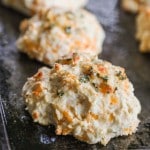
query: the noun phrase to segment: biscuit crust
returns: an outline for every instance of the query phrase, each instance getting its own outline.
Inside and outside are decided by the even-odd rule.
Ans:
[[[55,61],[61,58],[62,56],[69,55],[75,52],[88,52],[94,54],[99,54],[102,50],[102,46],[105,36],[104,30],[103,29],[94,15],[90,13],[85,10],[81,9],[77,11],[66,11],[63,9],[58,9],[54,8],[38,14],[28,20],[24,20],[20,25],[21,35],[17,42],[17,46],[20,51],[26,53],[30,57],[42,62],[48,65],[52,65]],[[92,27],[91,25],[92,22]]]
[[[150,7],[147,7],[143,9],[142,8],[138,15],[136,21],[136,37],[137,39],[140,43],[140,48],[139,46],[140,52],[145,53],[150,52]]]
[[[86,142],[90,144],[94,144],[99,142],[104,145],[105,145],[109,142],[111,138],[124,135],[129,135],[135,132],[139,123],[138,114],[140,113],[141,109],[140,103],[133,93],[134,89],[132,85],[128,79],[123,68],[111,65],[112,64],[102,60],[99,60],[95,57],[90,57],[84,54],[84,55],[73,54],[72,58],[63,59],[58,61],[51,69],[46,68],[42,68],[32,77],[28,78],[28,80],[25,84],[22,91],[27,107],[27,109],[31,115],[34,121],[39,123],[43,125],[47,125],[52,124],[56,127],[56,135],[67,135],[69,134],[82,141]]]
[[[139,12],[139,11],[142,7],[146,7],[149,6],[150,8],[150,0],[122,0],[122,6],[124,10],[130,12],[135,13]]]

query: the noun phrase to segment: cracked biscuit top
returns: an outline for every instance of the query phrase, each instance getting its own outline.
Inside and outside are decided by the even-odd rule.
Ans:
[[[146,7],[143,9],[141,9],[136,19],[136,37],[138,41],[139,39],[140,45],[139,47],[140,51],[140,52],[145,53],[150,52],[150,7]]]
[[[45,67],[40,69],[34,76],[29,78],[25,84],[22,91],[27,107],[27,109],[31,115],[34,121],[39,123],[45,125],[53,124],[56,128],[56,135],[67,135],[69,134],[82,141],[92,144],[99,142],[105,145],[109,142],[111,138],[124,135],[129,135],[135,132],[139,123],[138,115],[141,109],[140,103],[134,94],[134,90],[132,85],[128,79],[123,68],[112,65],[112,64],[102,60],[98,60],[97,58],[92,56],[90,57],[85,54],[84,55],[75,53],[72,57],[60,60],[50,69]]]
[[[146,6],[150,7],[150,0],[122,0],[122,5],[123,9],[129,12],[135,13],[139,12],[140,9],[144,7],[148,7]]]
[[[96,55],[101,52],[102,48],[103,41],[105,36],[105,34],[101,26],[95,16],[88,12],[82,9],[75,11],[67,11],[60,9],[53,8],[43,13],[40,13],[34,16],[33,18],[23,21],[20,26],[21,34],[17,42],[17,46],[19,50],[25,53],[30,57],[42,62],[48,65],[52,65],[55,61],[61,58],[62,56],[69,55],[75,52],[88,52]]]

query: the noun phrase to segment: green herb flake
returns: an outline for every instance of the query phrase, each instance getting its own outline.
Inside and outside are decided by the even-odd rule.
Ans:
[[[50,29],[54,28],[56,25],[54,23],[50,25]]]
[[[104,76],[103,78],[101,75],[101,79],[103,79],[103,81],[107,82],[108,80],[108,76]]]
[[[115,87],[114,91],[115,93],[118,89],[119,88]]]
[[[96,84],[94,83],[91,84],[96,88],[98,88]]]
[[[65,27],[65,32],[68,34],[72,33],[71,32],[71,28],[72,27],[69,26]]]
[[[96,74],[98,78],[100,78],[100,74],[98,73]]]
[[[120,77],[118,76],[120,76],[122,72],[120,71],[116,73],[116,76]]]
[[[89,81],[89,77],[86,75],[84,75],[80,77],[79,80],[81,83],[87,83]]]
[[[93,86],[98,93],[98,85],[94,83],[92,83]]]
[[[105,82],[109,81],[108,80],[108,76],[102,76],[98,73],[97,72],[97,77],[100,78]]]
[[[89,75],[95,74],[94,73],[94,71],[92,65],[89,70]]]
[[[57,95],[60,97],[62,97],[64,94],[64,92],[62,91],[57,91]]]
[[[120,76],[119,78],[120,80],[124,80],[128,77],[124,76]]]
[[[121,71],[120,70],[117,74],[116,72],[116,76],[120,79],[118,80],[125,80],[127,78],[124,74],[123,76]]]

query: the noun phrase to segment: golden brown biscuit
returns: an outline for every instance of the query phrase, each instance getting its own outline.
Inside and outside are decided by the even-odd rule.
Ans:
[[[27,109],[31,115],[34,121],[44,125],[54,124],[56,128],[56,135],[67,135],[69,134],[82,141],[86,142],[90,144],[94,144],[99,142],[105,145],[109,142],[111,138],[124,135],[129,135],[135,132],[139,123],[138,114],[140,113],[141,109],[140,103],[133,93],[134,89],[132,85],[128,79],[123,68],[115,66],[105,61],[98,59],[94,57],[90,57],[86,54],[82,55],[74,54],[72,58],[64,59],[58,61],[51,69],[47,68],[42,68],[32,77],[28,78],[28,80],[25,84],[23,88],[23,96],[27,105]]]
[[[136,21],[136,38],[139,40],[140,44],[140,51],[144,53],[146,52],[150,52],[150,7],[145,7],[143,10],[142,8],[138,15]]]
[[[60,9],[53,8],[43,13],[39,13],[30,19],[22,22],[20,27],[21,31],[21,35],[17,42],[17,46],[19,50],[25,53],[30,57],[42,62],[48,65],[52,65],[55,61],[61,58],[62,56],[69,55],[75,52],[88,52],[94,54],[99,54],[102,50],[102,45],[104,40],[105,34],[101,26],[95,16],[85,10],[81,9],[77,11],[67,11]]]
[[[124,10],[134,13],[137,13],[140,9],[141,7],[150,6],[150,0],[122,0],[122,6]]]

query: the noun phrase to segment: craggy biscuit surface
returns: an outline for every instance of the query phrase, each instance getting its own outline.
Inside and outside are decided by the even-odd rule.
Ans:
[[[136,21],[136,38],[139,40],[140,44],[140,48],[139,48],[141,52],[145,53],[146,52],[150,52],[150,7],[148,7],[146,8],[141,10],[138,15]]]
[[[18,10],[23,13],[28,15],[32,15],[41,11],[54,7],[62,8],[67,10],[71,10],[80,8],[86,5],[87,1],[88,0],[2,0],[2,3],[7,6],[11,7]]]
[[[64,59],[61,60],[52,67],[52,69],[46,68],[42,68],[32,77],[28,78],[28,80],[25,84],[23,88],[23,96],[27,105],[27,109],[31,115],[34,121],[44,125],[54,124],[56,128],[56,135],[67,135],[69,134],[82,141],[92,144],[99,142],[105,145],[109,142],[111,138],[124,135],[129,135],[135,132],[139,123],[138,114],[140,113],[141,109],[140,103],[134,94],[134,90],[132,85],[128,79],[123,68],[115,66],[107,62],[93,57],[89,57],[86,55],[82,55],[74,54],[72,58]]]
[[[150,6],[150,0],[122,0],[122,6],[124,10],[134,13],[136,13],[142,8],[140,7]]]
[[[101,52],[102,48],[103,41],[105,36],[105,34],[101,26],[95,16],[88,12],[82,9],[75,11],[67,11],[60,9],[53,8],[43,13],[39,13],[32,18],[28,20],[24,20],[20,25],[21,35],[17,42],[17,46],[19,50],[27,54],[31,58],[37,59],[39,61],[43,62],[48,65],[52,65],[55,61],[59,59],[65,55],[69,55],[75,52],[88,52],[93,54],[97,54]]]

